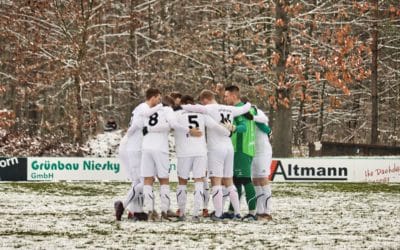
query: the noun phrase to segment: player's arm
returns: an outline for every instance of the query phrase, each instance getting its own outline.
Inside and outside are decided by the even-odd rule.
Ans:
[[[266,116],[264,112],[259,109],[257,109],[257,113],[254,117],[254,121],[258,123],[263,123],[268,124],[269,120],[267,116]]]
[[[217,131],[217,132],[226,136],[230,136],[231,132],[232,131],[227,128],[229,127],[226,127],[218,123],[213,119],[210,116],[206,115],[204,116],[205,124],[207,128],[213,129]]]
[[[245,105],[238,107],[234,106],[230,106],[232,110],[233,116],[236,117],[244,114],[248,112],[249,112],[249,111],[251,107],[251,105],[248,101]]]
[[[136,132],[138,130],[142,129],[143,127],[143,121],[140,117],[136,117],[136,115],[133,115],[131,119],[130,126],[127,131],[128,136],[130,136]]]
[[[236,127],[236,130],[235,128],[234,132],[241,133],[245,133],[247,130],[246,121],[245,123],[245,118],[242,116],[237,116],[239,117],[235,117],[234,119]]]
[[[208,113],[207,108],[203,105],[198,104],[192,105],[193,104],[189,104],[185,105],[182,105],[182,109],[187,111],[192,112],[206,114]]]

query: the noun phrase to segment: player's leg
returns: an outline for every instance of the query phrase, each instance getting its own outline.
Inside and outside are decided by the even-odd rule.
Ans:
[[[150,221],[151,220],[156,220],[157,218],[155,211],[155,196],[153,192],[153,187],[154,177],[157,173],[157,172],[154,160],[151,152],[147,151],[143,151],[145,152],[142,152],[141,167],[141,172],[142,176],[144,179],[143,194],[144,200],[143,208],[146,213],[148,213]]]
[[[169,175],[169,163],[168,154],[166,153],[160,152],[156,152],[154,153],[155,159],[157,172],[157,176],[159,180],[160,184],[160,191],[161,211],[161,215],[162,219],[169,220],[168,216],[168,212],[170,208],[170,202],[171,204],[170,196]]]
[[[255,186],[256,190],[257,202],[257,213],[261,219],[265,219],[269,220],[272,219],[271,214],[272,193],[271,186],[269,182],[268,178],[270,174],[270,166],[272,159],[272,154],[261,155],[256,157],[252,168],[253,182]]]
[[[209,188],[208,175],[208,171],[206,174],[206,177],[203,178],[203,217],[207,217],[209,216],[208,209],[208,205],[210,197]]]
[[[127,150],[127,148],[128,138],[126,134],[121,141],[118,151],[118,157],[122,166],[123,169],[125,169],[126,174],[128,177],[132,182],[132,183],[127,195],[125,201],[124,201],[119,200],[114,203],[114,205],[116,220],[119,221],[121,220],[124,211],[128,206],[128,202],[126,201],[128,198],[128,201],[131,200],[133,187],[135,184],[133,181],[132,174],[132,170],[130,165],[130,161],[129,154]]]
[[[210,217],[214,220],[220,220],[222,215],[222,208],[223,210],[222,203],[222,188],[223,166],[223,159],[225,159],[221,157],[221,152],[216,150],[214,151],[210,151],[208,154],[208,168],[209,174],[211,181],[212,190],[211,193],[211,198],[214,206],[214,210],[215,210],[214,216]]]
[[[203,178],[205,177],[206,173],[207,158],[206,156],[200,157],[202,156],[198,157],[195,157],[193,160],[192,169],[192,173],[195,183],[194,201],[193,206],[193,214],[192,214],[195,221],[199,221],[198,217],[201,206],[203,202]]]
[[[191,167],[192,163],[193,162],[192,157],[178,157],[177,168],[178,180],[178,184],[179,184],[176,192],[178,208],[178,214],[177,214],[182,221],[183,219],[186,211],[187,195],[187,181],[189,177]]]
[[[234,170],[233,172],[234,160],[234,155],[233,148],[232,150],[228,150],[228,152],[225,159],[224,170],[224,175],[223,182],[228,192],[230,200],[234,213],[234,217],[236,218],[240,218],[240,202],[238,192],[233,182],[233,178]]]

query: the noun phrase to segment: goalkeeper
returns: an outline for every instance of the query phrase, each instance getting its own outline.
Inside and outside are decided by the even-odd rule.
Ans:
[[[252,108],[249,112],[241,116],[239,116],[234,119],[234,127],[236,127],[235,131],[232,136],[232,141],[234,148],[234,175],[233,180],[238,192],[240,199],[242,192],[242,187],[244,187],[249,213],[243,217],[243,220],[257,220],[256,213],[256,195],[254,186],[251,177],[251,166],[253,158],[255,154],[255,129],[256,124],[253,120],[253,118],[256,113],[256,109]],[[244,104],[240,99],[239,87],[233,85],[225,88],[224,100],[228,105],[243,106]],[[224,217],[230,218],[231,212],[225,213]],[[230,207],[229,211],[233,211],[232,207]]]

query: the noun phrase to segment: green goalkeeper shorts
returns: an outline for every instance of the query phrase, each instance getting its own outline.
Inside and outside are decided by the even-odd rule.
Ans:
[[[234,155],[234,176],[237,177],[250,177],[252,176],[251,171],[251,166],[253,158],[253,157],[250,156],[242,152],[235,152]]]

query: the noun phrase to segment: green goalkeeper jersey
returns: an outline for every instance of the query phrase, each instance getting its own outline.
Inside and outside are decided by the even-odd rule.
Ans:
[[[248,119],[243,116],[239,116],[234,118],[234,125],[236,126],[236,130],[232,137],[232,141],[234,148],[235,153],[240,152],[252,157],[255,155],[255,133],[256,125],[254,121]],[[256,115],[256,110],[252,107],[249,112],[253,115]],[[242,101],[234,106],[242,106],[245,104]]]

